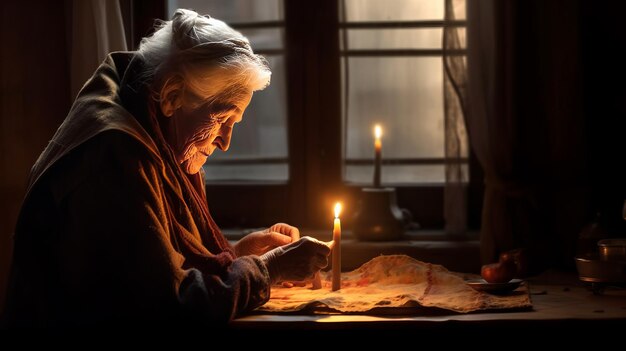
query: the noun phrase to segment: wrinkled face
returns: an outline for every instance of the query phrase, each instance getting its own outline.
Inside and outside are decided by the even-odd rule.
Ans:
[[[234,125],[242,120],[244,112],[250,102],[252,95],[251,91],[239,93],[232,97],[221,99],[217,101],[205,101],[201,97],[190,92],[186,92],[181,107],[175,110],[172,116],[172,127],[170,128],[168,141],[174,150],[178,161],[185,172],[189,174],[196,174],[216,148],[226,151],[229,147]]]

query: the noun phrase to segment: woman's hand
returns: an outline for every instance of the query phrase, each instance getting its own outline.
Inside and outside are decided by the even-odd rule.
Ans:
[[[300,234],[298,228],[289,225],[284,223],[278,223],[265,230],[251,233],[239,240],[234,246],[235,252],[238,257],[248,255],[261,255],[277,247],[289,244],[296,241],[300,238]]]
[[[328,244],[313,238],[305,236],[301,239],[288,245],[276,248],[268,252],[260,257],[267,267],[270,277],[272,283],[284,281],[292,282],[295,281],[301,281],[313,278],[315,274],[328,265],[328,256],[331,252],[331,248]]]

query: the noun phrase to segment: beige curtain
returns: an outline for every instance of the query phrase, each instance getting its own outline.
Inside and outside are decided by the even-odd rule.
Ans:
[[[466,55],[459,53],[463,48],[461,37],[463,28],[451,25],[452,21],[456,20],[460,11],[464,9],[465,0],[446,0],[445,7],[445,24],[443,37],[444,63],[444,108],[445,114],[444,118],[445,136],[445,171],[446,181],[444,191],[444,208],[445,230],[449,236],[464,236],[467,228],[467,190],[466,186],[468,170],[463,164],[463,159],[467,159],[468,153],[467,147],[468,143],[464,120],[467,77]]]
[[[87,80],[109,52],[127,50],[123,21],[119,1],[115,0],[72,0],[69,6],[71,10],[71,17],[69,29],[70,33],[69,37],[71,88],[71,98],[74,98]]]

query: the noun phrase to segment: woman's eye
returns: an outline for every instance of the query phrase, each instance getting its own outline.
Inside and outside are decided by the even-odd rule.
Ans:
[[[224,118],[217,117],[213,115],[209,115],[209,121],[213,122],[211,123],[223,124],[225,120]]]

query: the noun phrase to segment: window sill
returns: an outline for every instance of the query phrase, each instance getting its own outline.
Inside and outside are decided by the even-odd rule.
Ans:
[[[214,186],[286,186],[289,182],[286,180],[244,180],[246,179],[240,180],[227,180],[205,179],[205,186],[209,187]]]
[[[481,268],[480,253],[480,245],[477,233],[472,232],[462,239],[452,238],[441,231],[414,231],[406,233],[405,240],[373,242],[368,242],[356,240],[349,231],[345,231],[342,240],[342,271],[354,270],[364,263],[379,255],[403,254],[425,262],[442,265],[451,271],[479,273]],[[301,230],[302,235],[307,235],[325,241],[331,241],[331,231],[309,230]],[[236,230],[232,229],[223,231],[226,237],[233,243],[253,230]]]

